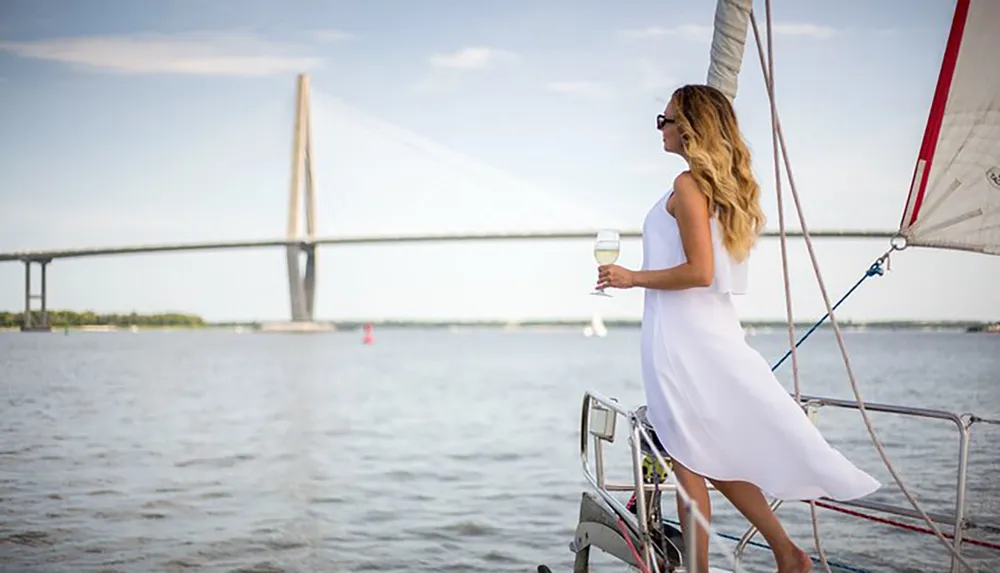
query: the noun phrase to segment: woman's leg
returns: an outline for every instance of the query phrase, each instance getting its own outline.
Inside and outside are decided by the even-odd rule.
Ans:
[[[675,476],[681,487],[686,491],[697,508],[709,521],[711,518],[711,509],[708,491],[705,479],[701,476],[692,472],[674,460],[673,469]],[[676,497],[678,514],[681,525],[682,532],[685,538],[696,533],[696,545],[697,553],[696,557],[698,573],[708,573],[708,534],[704,529],[697,527],[695,532],[688,531],[688,518],[686,505],[678,492]]]
[[[750,483],[741,481],[722,481],[712,480],[712,484],[759,530],[774,552],[779,573],[804,573],[811,570],[811,560],[803,551],[799,549],[786,533],[758,487]]]

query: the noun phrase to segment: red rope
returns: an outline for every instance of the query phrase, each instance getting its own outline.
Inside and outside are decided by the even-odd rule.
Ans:
[[[625,541],[642,573],[651,573],[632,542],[631,537],[626,528],[624,520],[620,517],[618,519],[618,525]]]
[[[931,534],[935,533],[931,529],[871,515],[830,504],[819,501],[814,501],[815,505],[821,507],[843,513],[849,515],[866,519],[873,521],[890,525],[917,532]],[[1000,550],[1000,544],[988,541],[971,538],[963,538],[961,542],[975,545]],[[943,533],[946,538],[954,538],[953,534]]]

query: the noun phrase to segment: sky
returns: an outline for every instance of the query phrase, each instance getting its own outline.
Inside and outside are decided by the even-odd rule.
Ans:
[[[0,252],[33,249],[283,237],[286,223],[296,76],[310,75],[318,235],[548,230],[607,227],[634,230],[684,165],[664,152],[653,122],[675,86],[706,81],[714,2],[655,0],[622,1],[390,2],[296,2],[294,8],[257,0],[203,2],[167,0],[153,4],[124,1],[7,0],[0,10]],[[809,229],[897,229],[954,8],[948,0],[846,1],[774,2],[776,101]],[[642,290],[613,291],[610,299],[587,296],[597,276],[590,240],[553,242],[436,244],[321,247],[319,254],[317,318],[338,320],[409,318],[525,320],[551,318],[638,318],[642,311]],[[48,269],[49,307],[104,312],[192,312],[213,320],[284,320],[290,316],[283,249],[57,259]],[[851,320],[1000,320],[1000,257],[914,248],[893,255],[891,271],[856,292],[838,315]],[[770,230],[778,228],[768,106],[752,36],[748,41],[736,106],[760,182]],[[886,240],[814,240],[814,247],[829,296],[836,299],[888,248]],[[785,314],[779,242],[765,238],[751,258],[751,292],[737,301],[745,319],[783,319]],[[795,317],[805,319],[823,314],[823,303],[811,263],[799,238],[789,243]],[[23,309],[24,266],[0,262],[0,310]],[[643,260],[639,240],[624,240],[620,263],[635,269]]]

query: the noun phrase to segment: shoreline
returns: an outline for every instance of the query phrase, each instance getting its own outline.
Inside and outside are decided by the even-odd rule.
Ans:
[[[532,320],[464,320],[390,319],[365,321],[351,320],[339,321],[335,320],[315,321],[325,327],[322,332],[339,332],[360,330],[370,323],[374,328],[405,329],[448,329],[517,330],[554,329],[577,329],[590,323],[589,319],[580,318],[576,319]],[[268,325],[267,321],[207,322],[197,325],[118,325],[97,324],[53,325],[52,332],[120,332],[161,331],[196,331],[219,330],[243,332],[262,332],[261,325]],[[1000,323],[987,321],[896,321],[839,321],[841,328],[848,331],[887,330],[961,331],[970,332],[1000,332]],[[787,328],[787,322],[768,320],[746,320],[741,322],[745,329],[770,331]],[[638,319],[604,319],[603,324],[609,328],[639,328],[642,322]],[[795,326],[797,330],[812,328],[816,321],[796,321]],[[20,332],[19,326],[0,327],[0,332]],[[820,330],[832,330],[830,322],[821,325]]]

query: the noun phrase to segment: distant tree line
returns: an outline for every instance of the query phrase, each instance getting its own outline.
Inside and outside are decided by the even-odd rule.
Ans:
[[[49,324],[54,327],[77,326],[103,326],[110,325],[122,327],[134,326],[159,326],[202,327],[207,325],[201,316],[179,313],[145,314],[132,313],[128,314],[101,314],[88,311],[80,312],[64,310],[48,310]],[[0,310],[0,328],[20,327],[23,322],[23,313],[4,312]],[[32,323],[41,324],[41,311],[32,311]]]

